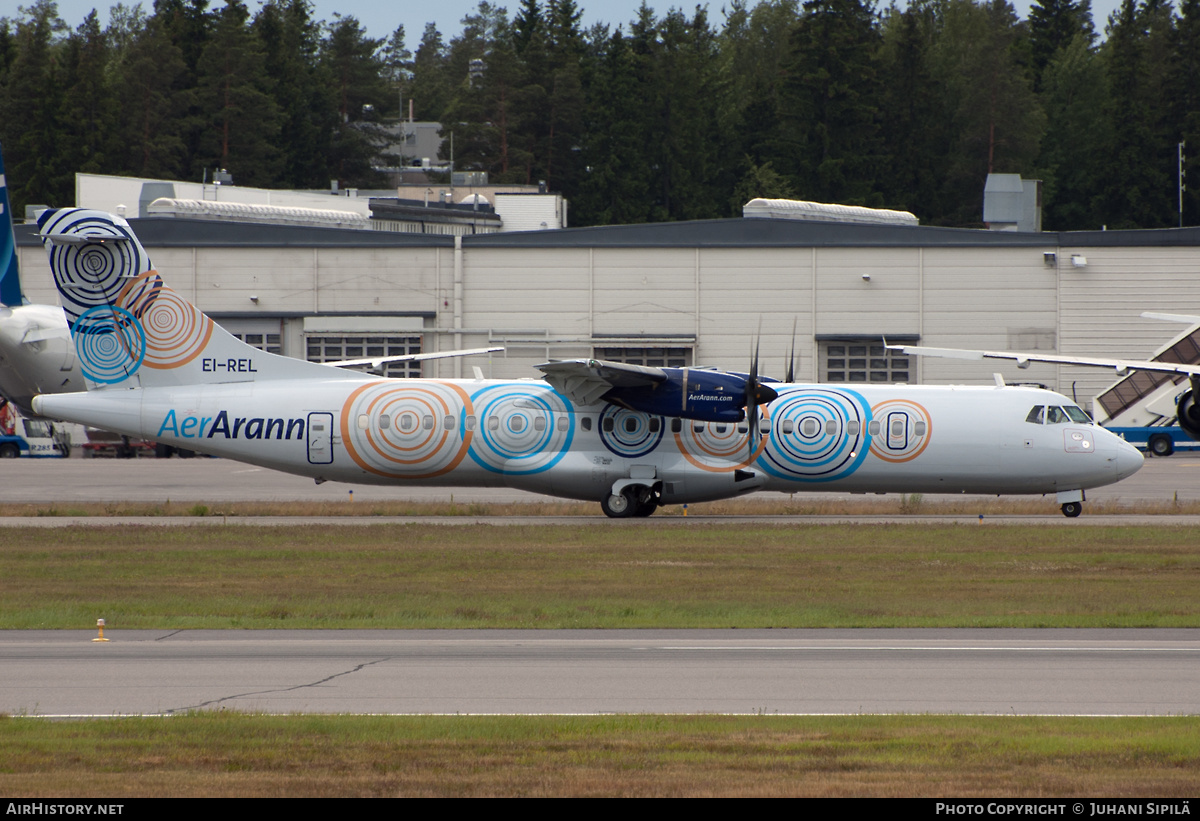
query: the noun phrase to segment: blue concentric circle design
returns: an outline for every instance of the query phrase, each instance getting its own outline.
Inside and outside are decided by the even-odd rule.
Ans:
[[[487,470],[508,475],[530,475],[548,470],[560,461],[569,449],[575,430],[575,419],[570,402],[548,386],[504,384],[486,387],[471,395],[471,402],[478,415],[478,426],[470,445],[470,457]]]
[[[69,321],[79,318],[91,308],[113,304],[132,278],[151,269],[150,261],[141,245],[134,239],[123,220],[118,223],[109,215],[101,212],[67,209],[54,213],[41,228],[43,233],[123,235],[130,241],[79,244],[47,243],[51,269]]]
[[[129,311],[113,306],[103,306],[90,309],[74,321],[71,332],[83,374],[94,382],[110,384],[122,381],[136,371],[145,356],[147,347],[145,334],[139,322]]]
[[[770,475],[789,480],[807,482],[824,482],[844,478],[854,473],[866,458],[870,443],[868,428],[871,417],[870,406],[859,393],[844,389],[804,388],[784,392],[770,405],[772,433],[759,463]]]
[[[606,448],[616,455],[627,458],[639,458],[652,452],[662,440],[666,426],[661,418],[651,417],[646,414],[608,405],[600,415],[600,437]],[[650,431],[650,418],[658,418],[658,432]],[[610,432],[605,430],[605,419],[613,419],[613,428]]]

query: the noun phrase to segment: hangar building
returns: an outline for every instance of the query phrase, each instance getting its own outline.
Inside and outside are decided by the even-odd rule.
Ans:
[[[765,374],[783,378],[794,329],[799,380],[990,384],[995,371],[1011,383],[1039,383],[1077,397],[1086,406],[1114,379],[1112,372],[1036,364],[1022,371],[1013,363],[910,358],[884,352],[881,340],[935,346],[1054,352],[1066,355],[1146,358],[1180,328],[1138,317],[1142,311],[1200,314],[1200,229],[1042,233],[757,219],[737,219],[456,236],[153,218],[130,220],[165,280],[233,332],[266,349],[315,361],[502,344],[505,354],[389,367],[394,375],[470,376],[472,365],[497,378],[538,376],[531,366],[551,358],[597,357],[644,364],[703,365],[745,371],[757,338]],[[16,228],[26,296],[36,302],[56,302],[45,255],[28,225]]]

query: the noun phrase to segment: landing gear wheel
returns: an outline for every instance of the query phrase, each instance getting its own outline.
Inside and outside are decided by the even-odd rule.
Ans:
[[[1160,435],[1149,438],[1148,447],[1154,456],[1164,457],[1172,455],[1174,451],[1173,443],[1169,437]]]
[[[1075,518],[1081,515],[1082,509],[1082,502],[1068,502],[1061,505],[1061,508],[1063,515],[1069,518]]]
[[[644,499],[638,501],[635,511],[633,515],[637,517],[647,517],[653,514],[658,506],[658,501],[654,493],[651,491],[646,494]]]
[[[627,488],[620,494],[606,496],[601,502],[602,509],[606,516],[613,518],[627,518],[635,515],[638,509],[638,505],[635,488]]]

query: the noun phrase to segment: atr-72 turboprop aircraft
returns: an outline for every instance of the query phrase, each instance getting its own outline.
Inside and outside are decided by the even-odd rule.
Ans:
[[[699,368],[648,368],[591,360],[546,363],[544,381],[382,379],[261,352],[235,339],[165,284],[125,220],[102,212],[70,209],[42,213],[39,226],[89,391],[37,396],[33,404],[37,413],[302,475],[343,482],[455,486],[509,486],[562,497],[598,501],[609,517],[649,515],[660,505],[724,499],[757,490],[1055,494],[1067,516],[1079,515],[1085,489],[1112,483],[1135,473],[1144,461],[1136,449],[1091,422],[1071,400],[1050,391],[1010,387],[796,384],[759,379],[755,363],[747,375]]]

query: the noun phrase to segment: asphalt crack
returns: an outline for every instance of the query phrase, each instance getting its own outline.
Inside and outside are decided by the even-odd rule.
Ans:
[[[226,696],[185,707],[172,708],[163,712],[164,715],[204,709],[230,701],[243,698],[289,692],[319,686],[338,678],[354,674],[368,667],[391,659],[393,657],[385,657],[362,663],[348,670],[342,671],[312,682],[287,687],[242,693]]]

